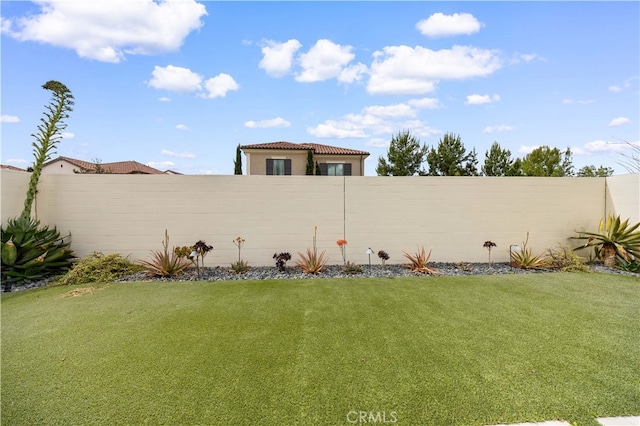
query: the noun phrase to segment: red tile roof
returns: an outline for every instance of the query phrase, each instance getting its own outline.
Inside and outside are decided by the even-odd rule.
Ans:
[[[123,162],[100,163],[101,168],[110,173],[117,174],[163,174],[164,172],[145,165],[135,161],[121,161]],[[93,171],[96,167],[96,163],[87,162],[85,161],[62,156],[57,158],[46,163],[44,166],[60,161],[66,161],[72,164],[82,171]]]
[[[20,171],[24,172],[27,170],[23,169],[10,165],[0,165],[0,168],[3,169],[11,170],[16,171]]]
[[[263,149],[286,150],[314,150],[315,153],[321,155],[361,155],[368,156],[369,152],[363,151],[313,143],[300,143],[300,144],[283,141],[278,142],[264,143],[258,144],[244,145],[239,148],[244,149]]]

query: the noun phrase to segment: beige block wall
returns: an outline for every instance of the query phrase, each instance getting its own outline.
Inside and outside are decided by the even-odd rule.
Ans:
[[[1,169],[0,172],[0,214],[2,226],[6,225],[8,219],[17,217],[21,214],[24,204],[28,184],[31,174],[26,172]]]
[[[72,231],[72,247],[80,257],[95,251],[131,255],[132,259],[148,258],[150,250],[160,250],[165,228],[169,231],[171,245],[191,245],[201,238],[216,248],[206,259],[207,266],[228,265],[237,260],[238,252],[232,241],[239,235],[246,239],[241,256],[253,266],[274,265],[272,257],[275,252],[288,251],[294,256],[311,245],[316,224],[319,249],[327,251],[331,263],[342,263],[335,241],[342,238],[348,239],[347,259],[359,263],[367,263],[366,248],[387,251],[391,256],[390,263],[404,263],[403,251],[414,252],[420,245],[433,250],[432,260],[436,262],[484,262],[488,258],[483,242],[490,239],[498,245],[492,252],[493,261],[507,262],[509,244],[522,244],[529,230],[529,244],[537,253],[561,243],[569,243],[575,229],[594,229],[605,210],[605,178],[383,177],[363,177],[267,176],[117,175],[72,174],[74,175],[42,175],[37,202],[38,217],[43,223],[57,226],[64,233]],[[2,170],[0,175],[2,183],[2,221],[20,214],[29,174]],[[610,205],[631,205],[637,198],[632,179],[616,179],[609,187]],[[371,261],[380,263],[375,254]]]
[[[629,218],[631,223],[635,223],[640,222],[640,173],[635,174],[619,175],[607,178],[607,190],[606,194],[607,200],[607,214],[620,215],[623,220]]]

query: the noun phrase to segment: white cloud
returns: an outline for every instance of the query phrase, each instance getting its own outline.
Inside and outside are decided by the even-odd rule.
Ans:
[[[176,164],[171,161],[165,161],[161,162],[148,162],[146,165],[153,168],[163,171],[169,169],[175,165]]]
[[[245,122],[244,126],[248,128],[283,128],[292,126],[290,122],[278,116],[277,118],[258,121],[249,121]]]
[[[225,97],[228,91],[236,91],[239,89],[239,85],[235,81],[229,74],[221,73],[217,76],[209,79],[205,82],[205,86],[208,92],[206,96],[208,98]]]
[[[534,150],[540,147],[540,145],[535,145],[529,146],[525,145],[521,145],[521,146],[518,151],[519,153],[528,154],[532,152]]]
[[[203,25],[200,18],[207,14],[205,6],[193,0],[169,1],[138,0],[82,1],[56,1],[44,0],[36,2],[41,8],[39,13],[14,19],[2,19],[2,32],[20,41],[34,41],[75,50],[80,57],[106,62],[117,63],[125,59],[127,55],[150,55],[178,50],[188,35]]]
[[[513,127],[508,125],[497,125],[495,126],[488,126],[484,128],[483,132],[486,133],[500,132],[505,131],[509,131],[513,130]]]
[[[496,94],[492,96],[488,95],[483,95],[473,94],[466,97],[465,105],[477,105],[496,102],[500,100],[500,96]]]
[[[368,83],[367,89],[370,94],[421,94],[433,91],[437,82],[441,80],[459,80],[487,76],[493,73],[502,67],[503,63],[497,51],[457,45],[451,48],[436,51],[419,46],[414,48],[407,46],[388,46],[373,54],[374,60],[370,68],[371,77]]]
[[[353,47],[338,45],[327,39],[321,39],[306,53],[300,54],[299,61],[302,71],[294,78],[299,82],[314,82],[321,81],[340,76],[343,69],[355,56],[351,51]],[[344,75],[343,78],[348,79]]]
[[[60,136],[66,139],[70,139],[75,137],[75,134],[70,132],[64,132],[60,134]]]
[[[517,52],[516,52],[511,56],[510,61],[510,63],[513,64],[527,63],[531,62],[535,60],[543,60],[545,59],[539,56],[539,55],[535,53],[525,54]]]
[[[408,104],[417,108],[422,109],[437,109],[442,107],[442,106],[437,98],[423,98],[419,99],[413,99],[408,101]]]
[[[583,105],[595,103],[595,100],[590,99],[576,100],[570,98],[566,98],[561,102],[564,104],[571,104],[575,103],[579,104],[583,104]]]
[[[610,127],[618,126],[630,123],[631,121],[629,118],[625,117],[616,117],[618,118],[614,118],[609,124],[609,128]]]
[[[12,115],[4,115],[4,114],[0,116],[0,122],[3,123],[15,123],[20,122],[20,120],[18,116]]]
[[[628,78],[624,81],[622,86],[618,85],[612,85],[608,87],[608,90],[612,92],[620,92],[631,87],[631,83],[635,80],[637,80],[640,78],[637,76],[633,76]]]
[[[169,102],[172,100],[168,97],[161,97],[157,99],[159,100],[157,101],[164,102]]]
[[[268,75],[275,77],[280,77],[286,75],[290,70],[293,63],[293,59],[294,55],[302,45],[298,40],[292,39],[284,43],[280,43],[270,40],[263,41],[266,45],[262,47],[263,58],[259,64],[259,68],[264,69]]]
[[[22,165],[23,164],[27,164],[31,162],[29,160],[19,159],[8,159],[6,160],[8,164],[18,164]]]
[[[175,128],[179,130],[189,130],[189,127],[183,124],[177,124]]]
[[[179,158],[196,158],[195,154],[192,153],[187,151],[179,153],[174,152],[169,150],[164,149],[161,151],[161,155]],[[167,163],[171,163],[172,166],[174,164],[170,162],[169,162]]]
[[[390,146],[390,139],[376,138],[371,138],[365,145],[370,146],[376,148],[385,148]]]
[[[417,111],[408,104],[394,104],[396,105],[380,106],[373,106],[365,107],[363,111],[365,114],[369,114],[374,116],[383,117],[416,117]]]
[[[148,85],[153,88],[179,92],[195,92],[201,90],[203,77],[187,68],[186,68],[169,65],[165,67],[155,66],[152,75],[152,79],[149,81]]]
[[[344,68],[341,71],[337,78],[339,82],[344,83],[351,83],[355,81],[360,81],[363,77],[368,71],[368,67],[362,63],[358,63],[358,64]]]
[[[391,135],[399,129],[408,129],[415,135],[421,137],[441,133],[438,129],[431,128],[421,121],[413,118],[417,115],[417,108],[426,108],[434,106],[432,102],[425,102],[422,98],[405,103],[385,106],[370,106],[363,108],[359,114],[347,114],[339,120],[328,120],[314,127],[308,127],[306,131],[317,138],[368,138],[374,135]],[[402,122],[403,118],[411,118]]]
[[[631,148],[628,143],[617,142],[613,142],[601,140],[596,140],[587,143],[580,147],[572,147],[571,150],[574,154],[579,155],[590,155],[594,154],[615,153],[620,153],[625,151]],[[638,146],[638,142],[631,144]]]
[[[466,13],[447,15],[440,13],[434,13],[429,18],[420,21],[416,24],[416,28],[424,35],[430,37],[439,37],[461,35],[469,35],[478,32],[483,25],[472,14]]]

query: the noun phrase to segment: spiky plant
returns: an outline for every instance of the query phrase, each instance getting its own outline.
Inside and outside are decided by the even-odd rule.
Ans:
[[[580,236],[571,238],[578,240],[587,240],[586,244],[575,249],[578,250],[593,246],[597,257],[603,260],[605,267],[615,267],[617,260],[622,260],[631,261],[640,258],[640,223],[629,225],[629,219],[622,221],[619,215],[616,217],[609,215],[606,220],[601,220],[597,232],[576,231]]]
[[[72,110],[74,104],[72,92],[62,83],[51,80],[44,84],[43,88],[52,92],[52,100],[45,108],[44,117],[40,118],[41,124],[37,126],[38,132],[31,135],[36,139],[33,143],[35,158],[22,213],[18,218],[9,220],[6,228],[0,227],[2,246],[2,275],[3,288],[6,292],[11,290],[12,285],[42,279],[66,270],[71,266],[72,252],[69,248],[70,234],[62,238],[56,228],[42,227],[37,219],[30,217],[37,191],[37,187],[44,163],[48,161],[57,144],[62,138],[62,131],[67,127],[64,121]]]
[[[534,255],[531,248],[527,247],[529,236],[529,232],[527,232],[527,236],[522,248],[519,250],[512,251],[510,254],[511,264],[514,267],[522,269],[540,269],[545,267],[547,261],[545,253]]]
[[[412,255],[406,252],[403,252],[405,257],[412,263],[408,264],[404,264],[403,266],[407,267],[413,272],[425,273],[430,274],[435,274],[439,272],[434,269],[427,266],[431,255],[431,249],[428,254],[427,254],[423,245],[422,248],[417,251],[415,255]]]
[[[151,261],[141,260],[138,262],[145,267],[145,270],[149,275],[161,277],[172,276],[182,273],[191,263],[188,259],[178,254],[175,249],[169,251],[169,238],[168,231],[165,229],[165,237],[163,243],[163,250],[156,250],[151,252]]]

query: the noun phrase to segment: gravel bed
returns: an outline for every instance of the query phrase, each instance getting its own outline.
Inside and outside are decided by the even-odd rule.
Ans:
[[[225,267],[204,267],[200,278],[194,268],[190,268],[181,275],[174,277],[152,277],[143,272],[130,275],[115,281],[120,282],[127,282],[172,281],[176,282],[189,281],[224,281],[247,280],[288,279],[316,279],[337,278],[396,277],[419,276],[429,277],[432,275],[415,273],[400,265],[388,265],[384,267],[377,265],[361,265],[364,272],[355,274],[344,274],[341,265],[330,265],[325,267],[321,274],[313,275],[304,273],[297,267],[289,265],[283,273],[274,267],[251,267],[246,273],[238,274]],[[514,268],[507,263],[494,263],[490,265],[486,263],[429,263],[429,266],[438,272],[435,276],[491,275],[510,274],[528,274],[556,272],[552,270],[537,269],[533,270],[526,270]],[[607,268],[600,264],[590,265],[591,270],[595,272],[632,276],[640,278],[640,274],[627,272],[613,268]],[[50,278],[46,280],[34,282],[13,288],[12,292],[45,286],[56,279]]]

